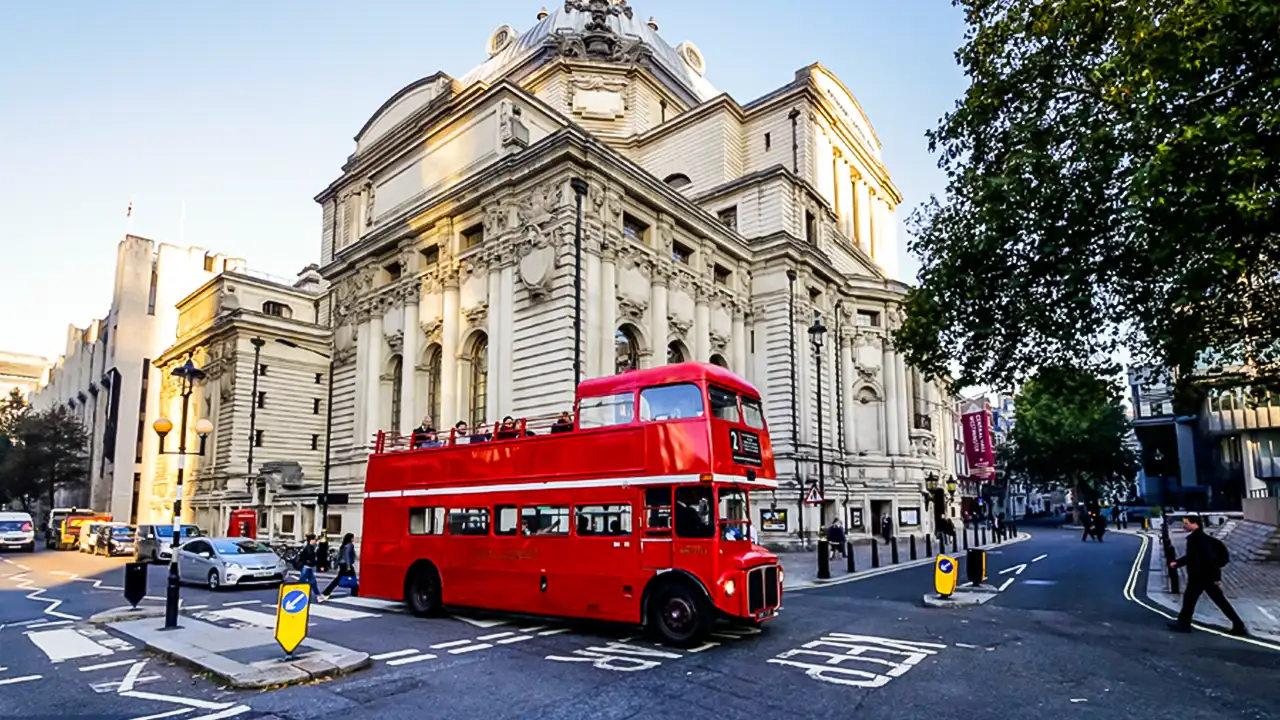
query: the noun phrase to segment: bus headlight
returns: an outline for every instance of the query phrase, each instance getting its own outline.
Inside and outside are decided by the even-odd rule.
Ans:
[[[734,579],[730,579],[724,582],[724,591],[727,596],[733,596],[736,590],[736,585]]]

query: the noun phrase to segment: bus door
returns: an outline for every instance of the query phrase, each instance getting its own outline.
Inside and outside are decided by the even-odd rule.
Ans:
[[[646,570],[665,570],[673,567],[672,509],[672,488],[668,486],[647,488],[644,492],[643,525],[644,530],[640,543],[641,567]]]
[[[636,540],[633,534],[632,506],[629,502],[574,504],[574,559],[567,567],[570,604],[561,613],[615,621],[637,621],[636,612],[643,584],[636,562]]]
[[[709,482],[695,485],[676,486],[674,495],[673,522],[675,531],[674,554],[675,559],[674,566],[689,571],[699,578],[713,577],[716,565],[716,509],[713,485]]]

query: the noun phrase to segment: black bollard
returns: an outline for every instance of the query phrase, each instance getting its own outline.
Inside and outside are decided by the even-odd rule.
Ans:
[[[959,550],[959,539],[957,534],[951,534],[952,546],[953,554],[958,554]],[[942,545],[945,547],[945,538]]]
[[[963,528],[960,534],[963,535],[963,540],[964,548],[967,552],[970,546],[969,541],[969,532],[968,528]]]
[[[873,537],[871,545],[871,560],[872,568],[880,568],[880,563],[878,547],[878,543]]]
[[[987,543],[987,535],[985,526],[980,528],[980,532],[981,542],[978,544],[981,546],[985,546]]]
[[[913,534],[909,536],[909,552],[910,560],[914,561],[918,559],[916,540],[916,536]]]
[[[893,564],[899,564],[899,545],[897,536],[893,536],[891,539],[891,558]]]
[[[852,573],[856,572],[856,566],[854,554],[855,549],[854,544],[850,541],[846,542],[847,556],[847,572]]]
[[[932,544],[931,540],[932,536],[926,534],[925,539],[925,553],[926,557],[933,557]]]

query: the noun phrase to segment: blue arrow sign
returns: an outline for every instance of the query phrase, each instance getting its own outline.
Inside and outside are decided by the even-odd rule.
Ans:
[[[295,590],[286,594],[281,602],[281,607],[286,613],[295,614],[300,612],[307,607],[308,599],[306,592],[299,590]]]
[[[946,559],[942,559],[939,563],[939,567],[940,571],[944,573],[948,573],[952,571],[953,565],[951,561]]]

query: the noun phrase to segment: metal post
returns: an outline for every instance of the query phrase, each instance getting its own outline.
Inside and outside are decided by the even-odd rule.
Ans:
[[[899,556],[899,543],[896,535],[891,537],[891,559],[893,564],[898,564],[900,559]]]
[[[331,436],[332,428],[334,380],[336,360],[330,356],[329,363],[328,384],[326,406],[325,453],[324,457],[320,521],[321,525],[317,550],[317,554],[327,569],[328,555],[327,515],[330,487],[331,465]]]
[[[926,557],[933,557],[934,554],[932,548],[932,535],[925,535],[924,539],[925,545],[925,553]],[[944,545],[942,549],[946,549]]]
[[[574,240],[575,263],[574,268],[574,351],[573,360],[574,382],[574,396],[581,380],[582,290],[581,286],[582,270],[582,210],[584,197],[588,190],[588,184],[580,178],[573,178],[570,183],[575,196],[576,210]]]
[[[818,443],[818,487],[822,499],[819,505],[818,552],[819,553],[817,578],[826,579],[830,578],[829,555],[829,543],[825,518],[825,508],[826,504],[825,493],[824,444],[822,368],[822,347],[820,339],[815,348],[817,391]]]
[[[186,459],[187,418],[193,379],[186,375],[182,377],[182,396],[178,458],[178,465],[176,479],[176,496],[174,504],[171,547],[171,555],[166,592],[165,619],[164,629],[177,629],[180,600],[180,584],[178,566],[178,556],[181,533],[181,512],[183,497],[183,484]]]
[[[909,554],[910,560],[917,560],[918,558],[916,539],[916,536],[913,534],[909,536]]]
[[[879,557],[878,544],[873,536],[871,544],[871,558],[872,568],[880,568],[880,561]]]
[[[847,558],[847,572],[852,573],[856,572],[856,565],[854,553],[855,547],[851,540],[846,542]]]
[[[253,464],[256,428],[256,412],[258,405],[258,388],[260,352],[266,341],[261,338],[252,338],[251,343],[254,347],[254,361],[252,381],[251,404],[250,424],[248,440],[248,448],[247,473],[249,477],[253,478]]]

